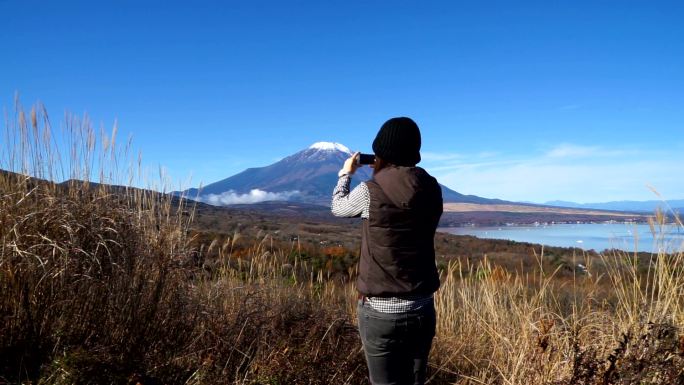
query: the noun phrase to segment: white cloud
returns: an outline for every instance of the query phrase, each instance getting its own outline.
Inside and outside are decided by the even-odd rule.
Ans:
[[[208,194],[200,197],[201,201],[214,205],[248,204],[258,203],[265,201],[271,201],[286,200],[300,193],[297,191],[269,192],[258,189],[253,189],[248,193],[240,194],[232,190],[227,191],[220,194]]]
[[[589,146],[582,146],[565,143],[557,146],[548,151],[546,155],[553,158],[580,157],[590,156],[599,154],[601,151],[601,147]]]
[[[637,200],[658,199],[646,186],[651,184],[667,199],[679,199],[684,198],[684,179],[680,177],[684,154],[679,151],[671,151],[622,148],[608,148],[570,144],[563,144],[528,156],[511,157],[499,154],[494,158],[483,161],[475,155],[458,162],[434,162],[426,168],[445,185],[461,193],[518,201],[528,201],[543,202],[557,199],[581,202],[591,202],[621,200]]]
[[[465,155],[457,153],[443,153],[431,152],[421,151],[421,160],[425,162],[448,161],[463,159]]]
[[[446,171],[466,167],[477,167],[485,165],[497,165],[503,162],[511,162],[509,160],[504,161],[500,159],[499,153],[491,151],[484,151],[474,154],[453,153],[445,152],[427,152],[421,151],[421,162],[420,166],[430,170],[431,172]]]
[[[625,156],[631,156],[648,155],[641,150],[632,148],[610,148],[599,146],[590,146],[578,145],[570,143],[562,143],[546,151],[545,156],[552,158],[587,158],[591,157],[596,158],[607,158]]]
[[[493,151],[484,151],[474,154],[457,153],[449,152],[437,152],[421,151],[421,161],[426,163],[439,162],[460,162],[469,159],[489,159],[494,158],[500,154]]]

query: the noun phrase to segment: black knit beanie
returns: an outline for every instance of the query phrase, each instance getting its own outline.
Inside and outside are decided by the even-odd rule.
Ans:
[[[385,122],[380,129],[373,143],[372,147],[375,155],[390,163],[401,166],[415,166],[421,159],[419,151],[421,147],[421,138],[420,131],[416,123],[411,119],[407,117],[396,117]]]

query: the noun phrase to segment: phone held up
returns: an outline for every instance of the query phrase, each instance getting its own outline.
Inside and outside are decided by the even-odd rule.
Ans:
[[[375,156],[372,154],[366,154],[360,153],[357,159],[357,164],[360,165],[369,165],[374,164],[375,160]]]

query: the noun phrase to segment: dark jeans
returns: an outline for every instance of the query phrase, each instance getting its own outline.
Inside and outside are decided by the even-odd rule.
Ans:
[[[427,305],[416,311],[395,314],[378,312],[360,299],[357,308],[360,334],[368,366],[370,379],[373,385],[405,385],[424,384],[429,352],[435,332],[436,322],[436,316],[433,304]]]

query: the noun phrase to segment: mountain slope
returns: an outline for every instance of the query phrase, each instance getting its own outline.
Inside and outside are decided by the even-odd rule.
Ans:
[[[302,151],[296,153],[268,166],[257,168],[249,168],[235,175],[203,187],[201,191],[201,196],[206,202],[212,196],[217,201],[221,202],[221,196],[224,203],[231,203],[231,198],[252,194],[258,198],[258,194],[254,190],[272,193],[269,200],[291,200],[303,202],[321,203],[322,198],[329,197],[337,180],[337,173],[345,160],[350,156],[351,152],[348,148],[335,143],[319,142]],[[370,178],[370,168],[362,167],[357,172],[356,182]],[[197,196],[198,189],[191,189],[186,192],[189,197]],[[233,198],[234,203],[252,203],[247,199],[243,201]]]
[[[650,201],[617,201],[594,203],[586,203],[582,204],[568,201],[554,201],[546,202],[545,205],[560,207],[564,207],[590,209],[621,211],[652,212],[659,208],[665,210],[669,208],[676,210],[681,210],[684,206],[684,200],[674,200],[664,201],[652,200]]]
[[[191,198],[197,197],[201,200],[209,203],[221,205],[251,203],[272,200],[283,200],[328,205],[332,191],[338,179],[337,174],[343,163],[352,153],[348,148],[338,143],[318,142],[307,148],[268,166],[256,168],[249,168],[235,175],[205,186],[200,191],[194,188],[185,191],[185,195]],[[479,203],[484,204],[507,203],[501,200],[481,198],[473,195],[464,195],[441,185],[444,201],[449,202]],[[352,188],[360,182],[372,178],[372,168],[365,166],[358,169],[352,180]]]

